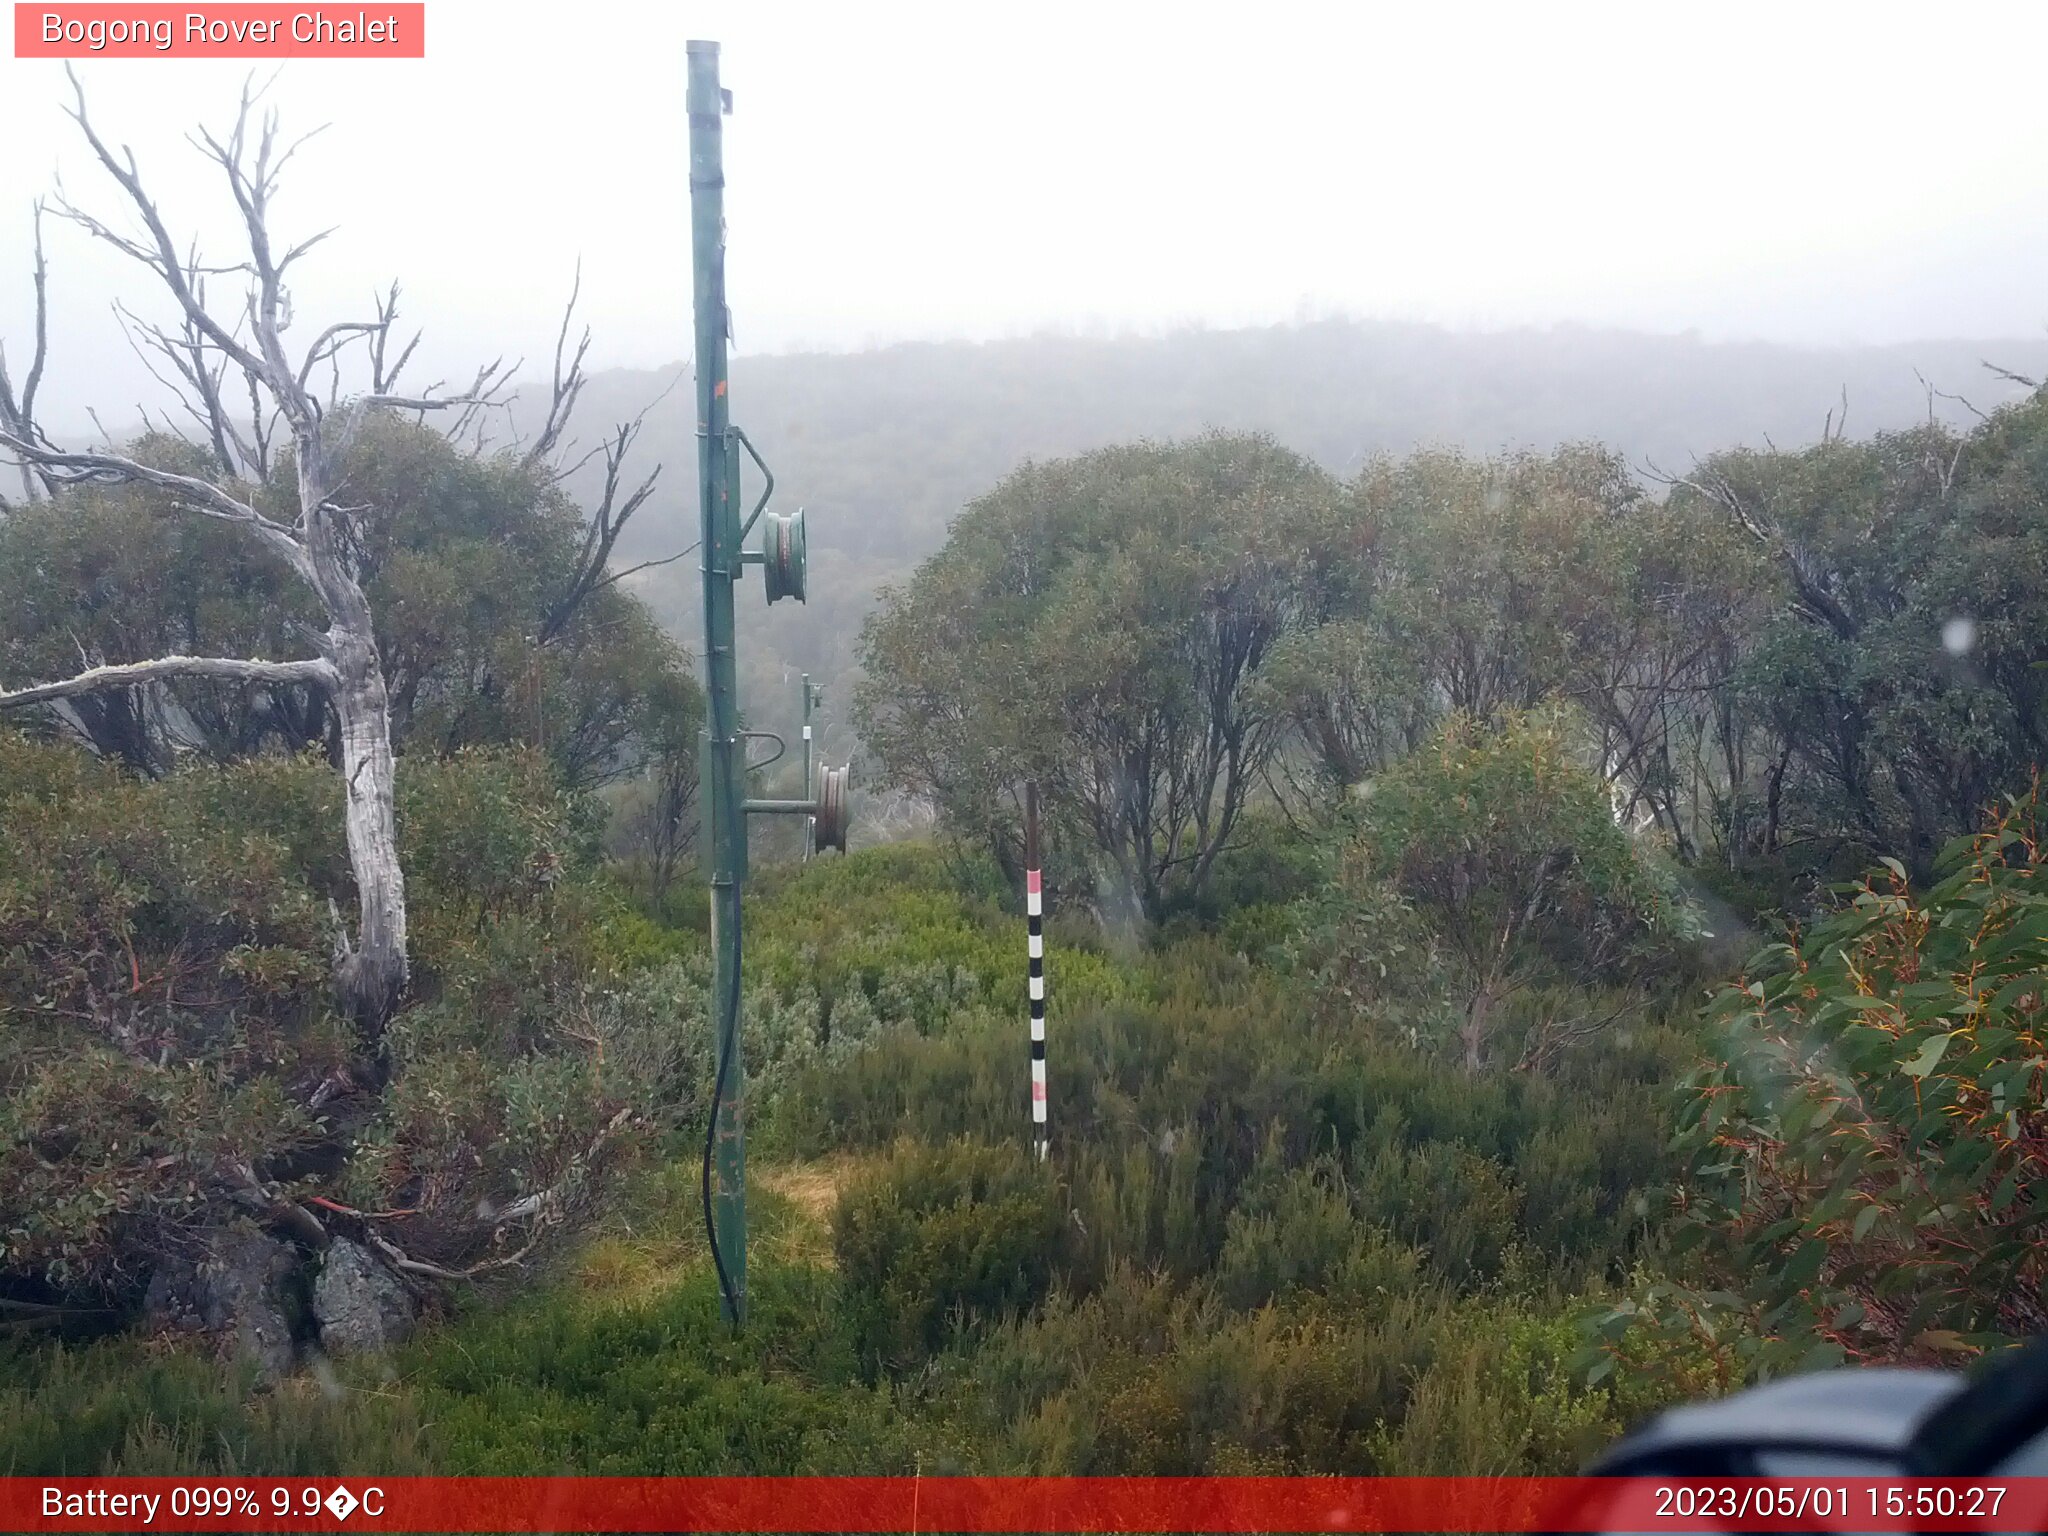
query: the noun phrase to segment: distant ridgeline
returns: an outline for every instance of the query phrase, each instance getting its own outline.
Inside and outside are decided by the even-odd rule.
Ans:
[[[1301,325],[1109,339],[1049,336],[984,343],[912,343],[859,353],[736,357],[734,395],[777,476],[777,506],[808,506],[814,572],[807,612],[768,622],[748,608],[749,703],[768,724],[794,705],[784,669],[809,670],[830,689],[851,658],[853,640],[876,591],[942,545],[947,522],[1019,464],[1143,437],[1184,437],[1207,428],[1264,431],[1346,478],[1373,454],[1441,444],[1480,453],[1598,439],[1635,466],[1683,472],[1696,458],[1734,446],[1791,448],[1818,440],[1830,422],[1855,437],[1938,419],[1960,428],[2025,392],[1983,364],[2034,377],[2048,373],[2048,339],[1919,342],[1876,347],[1801,348],[1576,328],[1462,334],[1427,325],[1333,321]],[[661,491],[638,516],[618,555],[629,562],[671,553],[694,539],[691,424],[678,394],[649,416],[642,451],[668,465]],[[581,408],[592,421],[630,418],[662,391],[672,369],[593,374]],[[676,634],[695,633],[696,567],[687,559],[651,574],[643,590]]]

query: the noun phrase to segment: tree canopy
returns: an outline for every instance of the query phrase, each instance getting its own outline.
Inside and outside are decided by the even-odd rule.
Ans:
[[[1960,433],[1938,425],[1805,449],[1721,454],[1651,495],[1609,451],[1590,445],[1480,459],[1445,450],[1371,462],[1343,486],[1266,439],[1214,436],[1026,466],[962,514],[943,550],[885,598],[865,632],[858,722],[886,780],[929,798],[954,829],[1003,852],[1014,844],[1013,784],[1041,780],[1075,888],[1100,887],[1150,918],[1199,893],[1246,805],[1268,797],[1300,817],[1414,752],[1447,717],[1493,722],[1554,701],[1577,711],[1576,754],[1606,787],[1615,820],[1659,839],[1682,861],[1814,891],[1887,850],[1924,877],[1938,848],[2019,783],[2048,746],[2048,523],[2048,396],[2037,396]]]
[[[1046,787],[1058,845],[1100,853],[1114,902],[1149,918],[1203,888],[1281,734],[1281,716],[1255,684],[1274,645],[1308,618],[1307,577],[1318,534],[1336,509],[1336,485],[1313,465],[1264,438],[1212,435],[1177,445],[1141,444],[1020,470],[961,514],[945,550],[921,568],[864,633],[858,721],[887,781],[932,796],[957,826],[985,835],[1007,853],[1017,787],[1028,777]]]
[[[357,433],[340,473],[362,508],[350,531],[387,675],[397,749],[445,754],[470,746],[521,744],[545,751],[569,784],[591,788],[637,770],[662,751],[692,751],[698,692],[685,655],[639,604],[614,586],[598,591],[560,633],[542,642],[543,622],[577,577],[586,516],[562,491],[514,456],[475,457],[427,426],[381,412]],[[167,493],[145,486],[81,486],[19,508],[0,523],[0,677],[34,678],[165,655],[280,655],[316,616],[296,577],[267,549],[212,521],[168,515]],[[50,724],[147,773],[162,773],[182,751],[223,762],[269,750],[333,749],[334,720],[315,686],[172,678],[53,705]],[[136,450],[152,462],[176,468],[197,455],[176,439],[150,438]],[[271,475],[269,499],[292,495],[293,468],[286,454]]]

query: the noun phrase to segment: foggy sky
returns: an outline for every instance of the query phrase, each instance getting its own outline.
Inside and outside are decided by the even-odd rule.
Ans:
[[[428,339],[416,385],[502,352],[542,361],[579,255],[595,365],[654,366],[690,351],[683,43],[717,37],[737,112],[727,123],[731,291],[739,350],[842,349],[901,339],[1225,325],[1340,314],[1490,327],[1567,321],[1813,344],[2040,335],[2048,321],[2048,183],[2037,79],[2048,52],[2048,8],[2037,5],[1265,4],[736,4],[429,0],[426,60],[286,64],[270,90],[290,132],[331,124],[293,163],[277,213],[285,234],[341,229],[307,264],[293,294],[306,337],[397,276]],[[232,204],[182,133],[199,121],[224,128],[247,65],[171,58],[80,66],[103,135],[131,145],[173,228],[230,253]],[[56,178],[89,210],[119,215],[118,195],[65,118],[62,65],[5,58],[0,75],[0,336],[19,369],[29,341],[27,208]],[[157,396],[120,341],[107,304],[144,293],[121,261],[59,225],[50,230],[54,345],[46,417],[70,421],[90,402],[112,419]]]

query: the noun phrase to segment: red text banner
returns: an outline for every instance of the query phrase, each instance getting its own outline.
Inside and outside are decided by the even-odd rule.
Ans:
[[[0,1479],[0,1528],[10,1531],[972,1533],[1628,1532],[2048,1531],[2048,1479],[1906,1480],[1902,1479],[1100,1478],[299,1478],[12,1478]]]
[[[245,59],[332,58],[425,58],[425,3],[383,3],[335,6],[228,3],[207,5],[19,3],[14,4],[14,50],[16,58],[241,58]]]

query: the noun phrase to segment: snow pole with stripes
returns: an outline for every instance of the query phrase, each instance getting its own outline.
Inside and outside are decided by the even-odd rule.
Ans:
[[[1027,783],[1025,797],[1025,842],[1031,1102],[1036,1156],[1043,1161],[1048,1152],[1048,1109],[1045,1024],[1045,997],[1042,876],[1040,866],[1039,810],[1036,783]]]

